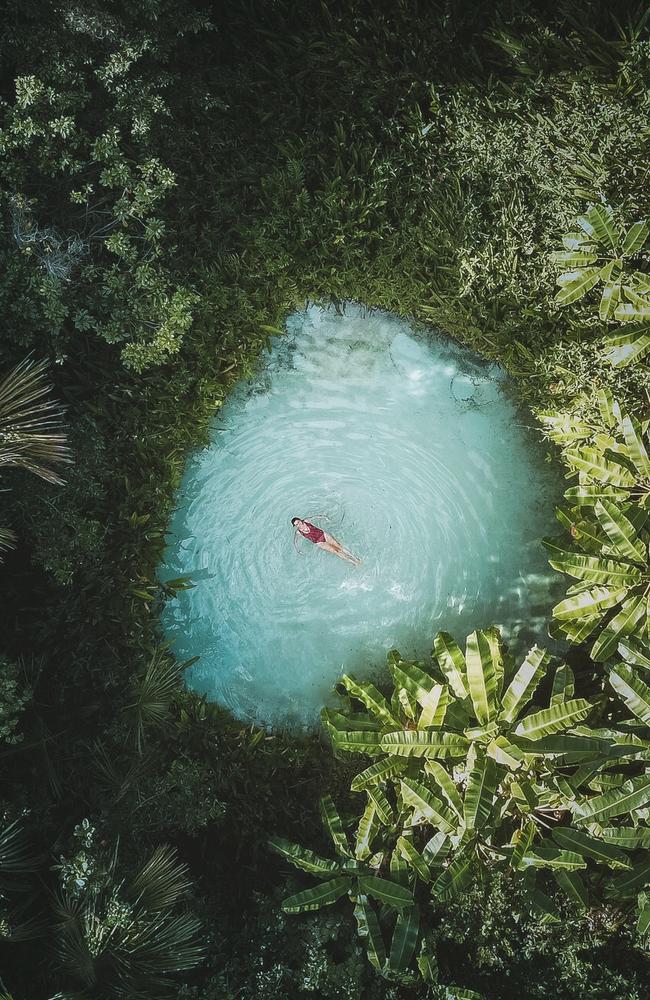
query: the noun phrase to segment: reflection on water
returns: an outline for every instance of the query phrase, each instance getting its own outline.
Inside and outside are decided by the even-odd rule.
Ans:
[[[563,585],[547,564],[539,539],[553,528],[553,504],[561,493],[559,474],[544,462],[544,453],[504,390],[504,372],[444,338],[423,339],[398,318],[348,305],[343,316],[314,307],[292,315],[258,377],[235,390],[215,423],[212,445],[191,458],[180,490],[161,579],[190,574],[198,585],[167,604],[163,623],[179,657],[201,656],[188,673],[188,682],[247,721],[299,726],[312,725],[342,670],[367,675],[382,668],[387,650],[395,646],[406,656],[427,655],[435,632],[444,627],[461,638],[474,628],[497,622],[515,645],[545,639],[545,616]],[[295,515],[313,519],[364,560],[358,569],[301,539],[294,548],[290,518]]]

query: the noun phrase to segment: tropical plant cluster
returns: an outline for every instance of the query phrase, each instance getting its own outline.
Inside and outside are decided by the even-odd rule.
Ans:
[[[650,927],[650,909],[645,889],[649,874],[650,732],[650,689],[626,664],[612,669],[608,679],[632,716],[608,706],[575,696],[575,676],[566,663],[555,665],[547,705],[529,707],[549,669],[550,656],[537,646],[515,667],[494,629],[470,634],[464,654],[449,633],[437,635],[431,672],[392,653],[388,661],[394,688],[390,703],[373,684],[343,675],[341,684],[348,696],[342,711],[323,710],[323,719],[337,753],[361,753],[377,759],[353,778],[351,791],[365,794],[366,802],[351,846],[330,796],[321,799],[322,815],[338,857],[333,862],[284,839],[272,839],[271,846],[296,866],[327,881],[284,900],[284,911],[299,913],[334,903],[345,894],[352,898],[360,936],[366,941],[369,960],[382,974],[407,980],[414,959],[424,981],[437,982],[436,958],[420,928],[419,890],[424,883],[435,902],[443,903],[502,867],[519,874],[525,905],[543,921],[559,919],[557,908],[544,890],[549,873],[579,909],[587,910],[595,898],[636,901],[637,931],[643,942]],[[389,950],[384,943],[384,927],[393,925]]]
[[[12,7],[0,39],[0,442],[3,629],[0,651],[0,994],[11,1000],[207,1000],[320,996],[388,1000],[404,996],[642,1000],[647,981],[648,479],[648,15],[641,4],[573,3],[268,0],[95,2],[27,0]],[[387,684],[342,679],[342,707],[325,715],[325,737],[256,730],[184,688],[184,669],[161,639],[160,610],[189,580],[156,580],[174,497],[188,454],[203,444],[233,381],[249,374],[290,310],[348,299],[428,324],[502,364],[514,378],[512,395],[539,415],[550,453],[571,479],[558,517],[565,537],[548,540],[549,558],[571,583],[549,626],[566,648],[559,660],[538,647],[515,660],[493,629],[478,630],[464,643],[439,634],[431,662],[415,664],[391,654]]]

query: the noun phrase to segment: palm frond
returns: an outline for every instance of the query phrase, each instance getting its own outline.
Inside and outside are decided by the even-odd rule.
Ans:
[[[0,564],[2,561],[2,553],[6,552],[13,548],[15,545],[17,537],[15,533],[9,528],[0,526]]]
[[[27,888],[30,876],[34,871],[40,860],[40,856],[34,849],[20,819],[13,822],[0,831],[0,887],[17,889],[22,888]]]
[[[46,378],[47,362],[36,362],[28,358],[21,362],[0,381],[0,466],[22,467],[51,483],[61,484],[65,481],[50,468],[51,464],[72,462],[72,457],[62,425],[62,407],[49,397],[51,387]]]
[[[144,742],[147,726],[158,727],[162,725],[168,716],[173,698],[178,688],[179,682],[186,664],[177,664],[164,648],[155,652],[143,674],[137,677],[133,685],[134,701],[126,707],[125,711],[135,738],[136,747],[141,753]]]
[[[160,911],[170,909],[192,885],[187,876],[187,866],[177,861],[174,849],[168,845],[163,845],[156,848],[151,857],[132,881],[131,890],[136,899],[136,903],[150,911]]]

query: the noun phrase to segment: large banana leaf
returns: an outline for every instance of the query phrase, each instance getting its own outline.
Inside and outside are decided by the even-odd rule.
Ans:
[[[644,441],[641,428],[637,420],[633,417],[626,414],[622,419],[621,426],[628,452],[633,463],[641,476],[645,478],[650,478],[650,457]]]
[[[538,413],[538,417],[545,426],[550,437],[558,444],[564,444],[589,438],[593,432],[592,426],[569,413],[559,413],[547,411]]]
[[[578,449],[566,449],[564,455],[569,464],[577,470],[602,483],[611,484],[615,486],[634,486],[635,480],[633,474],[619,464],[605,458],[600,451],[594,448],[583,447]]]
[[[476,865],[473,854],[468,853],[457,856],[448,867],[441,873],[433,884],[431,892],[433,896],[443,900],[449,900],[460,894],[475,877]]]
[[[612,318],[619,304],[621,296],[621,280],[619,271],[619,277],[610,280],[606,280],[602,293],[599,309],[599,319],[606,321]]]
[[[421,976],[424,982],[431,985],[436,983],[438,978],[438,968],[435,950],[425,936],[421,941],[419,953],[416,961]]]
[[[628,495],[626,490],[622,488],[616,488],[609,485],[581,483],[579,485],[568,488],[565,493],[566,500],[574,500],[581,506],[593,506],[598,499],[617,499],[624,500]]]
[[[640,679],[628,664],[619,664],[609,672],[609,680],[612,686],[635,715],[643,722],[650,726],[650,687]]]
[[[621,323],[640,322],[647,322],[650,318],[650,299],[638,294],[630,285],[623,285],[623,293],[628,301],[620,302],[614,313],[614,318]]]
[[[603,386],[597,390],[596,397],[600,414],[603,422],[606,427],[610,429],[615,429],[620,426],[621,414],[620,406],[613,396],[609,388]]]
[[[623,241],[621,253],[625,256],[631,256],[637,253],[644,245],[650,232],[650,227],[646,220],[641,220],[634,223],[627,232]]]
[[[469,691],[466,678],[466,667],[465,658],[457,643],[450,634],[444,631],[440,631],[434,641],[434,654],[454,694],[461,700],[469,696]]]
[[[381,736],[379,732],[357,731],[341,731],[333,729],[331,726],[327,726],[330,737],[334,746],[337,750],[372,755],[376,755],[380,753],[381,749]]]
[[[525,868],[529,867],[538,868],[562,869],[573,871],[587,867],[587,863],[581,855],[575,852],[562,850],[558,848],[541,846],[527,851],[522,858],[520,867]]]
[[[526,895],[531,912],[536,915],[541,924],[556,923],[561,920],[557,907],[552,899],[545,893],[533,885],[534,886],[526,887]],[[531,874],[531,870],[526,874]]]
[[[458,824],[457,819],[454,815],[433,792],[420,782],[410,778],[403,778],[400,782],[401,793],[404,803],[415,808],[444,833],[455,833]]]
[[[604,828],[596,824],[589,826],[590,833],[595,837],[601,838],[608,843],[629,850],[633,850],[641,848],[650,848],[650,827],[608,827]]]
[[[496,762],[490,757],[477,755],[474,765],[470,773],[465,793],[464,808],[464,820],[466,829],[471,830],[475,829],[482,830],[486,825],[491,813],[496,789],[498,774],[498,768]]]
[[[534,646],[529,652],[504,693],[501,704],[500,720],[511,723],[532,696],[540,680],[544,676],[550,658],[544,649]]]
[[[429,867],[441,867],[444,861],[448,848],[448,840],[447,835],[439,831],[427,841],[422,851],[422,858]]]
[[[354,909],[354,915],[356,920],[359,937],[365,940],[366,944],[368,959],[375,969],[382,971],[386,963],[386,952],[377,917],[364,894],[359,894]]]
[[[584,618],[574,621],[559,621],[554,620],[551,626],[549,626],[549,632],[554,638],[558,638],[563,635],[573,644],[579,644],[591,635],[602,621],[602,616],[599,614],[592,617]]]
[[[585,590],[566,598],[555,606],[552,610],[553,617],[562,620],[579,619],[595,615],[620,603],[627,593],[627,587],[613,589],[600,586]]]
[[[419,938],[419,914],[417,906],[399,910],[392,940],[389,961],[391,971],[398,973],[407,969],[413,957]]]
[[[399,851],[395,848],[391,853],[389,865],[390,874],[392,881],[404,886],[408,886],[411,878],[409,867]]]
[[[557,304],[563,306],[568,305],[580,299],[596,285],[600,276],[600,267],[585,267],[563,273],[558,277],[557,281],[562,287],[555,297]]]
[[[414,905],[413,893],[406,887],[390,880],[374,876],[361,876],[358,880],[360,891],[396,909],[400,909]]]
[[[284,900],[282,908],[285,913],[301,913],[319,909],[324,906],[331,905],[348,892],[351,886],[351,878],[339,877],[293,895]]]
[[[459,819],[463,818],[463,803],[455,783],[443,766],[436,759],[428,759],[425,763],[425,771],[433,780]]]
[[[437,684],[421,700],[422,709],[418,721],[418,728],[423,729],[429,727],[441,727],[444,722],[448,705],[450,700],[449,689],[441,684]]]
[[[647,563],[647,551],[634,526],[615,504],[604,499],[596,502],[594,509],[597,518],[610,539],[616,551],[621,557],[643,565]]]
[[[356,835],[355,856],[357,860],[363,860],[369,857],[372,852],[372,841],[377,834],[381,826],[374,803],[370,800],[366,806],[360,820]]]
[[[511,737],[512,741],[527,754],[546,755],[575,755],[580,753],[597,755],[601,754],[606,755],[610,753],[612,745],[612,740],[604,737],[590,736],[582,734],[557,734],[535,739],[516,736]]]
[[[524,762],[525,756],[520,749],[503,736],[499,736],[486,745],[486,753],[498,763],[513,771],[517,770]]]
[[[339,680],[352,696],[363,703],[373,715],[377,716],[385,726],[400,726],[399,720],[393,715],[385,698],[374,685],[368,682],[357,682],[351,675],[343,674]]]
[[[355,731],[365,731],[376,732],[378,728],[378,724],[377,719],[368,714],[352,712],[345,714],[339,711],[326,707],[321,710],[321,719],[328,731],[337,731],[344,732],[352,730]]]
[[[550,704],[553,705],[559,702],[565,702],[573,698],[575,685],[573,672],[567,664],[563,663],[557,667],[554,677],[551,695]]]
[[[643,596],[637,595],[623,602],[621,609],[608,623],[606,627],[601,633],[591,649],[591,658],[597,662],[603,662],[615,654],[621,637],[632,633],[644,618],[646,613],[646,606]]]
[[[597,584],[604,584],[614,587],[635,586],[642,578],[642,572],[638,567],[628,566],[622,563],[559,549],[552,542],[547,544],[545,539],[546,547],[552,549],[555,557],[548,560],[553,568],[577,579],[588,581]]]
[[[635,898],[639,891],[650,885],[650,858],[647,854],[627,871],[612,879],[608,885],[608,892],[616,898]]]
[[[596,204],[591,206],[585,215],[578,218],[577,223],[590,237],[595,239],[609,249],[616,250],[622,236],[613,220],[613,211],[610,206]]]
[[[467,680],[471,698],[477,720],[483,724],[488,724],[496,714],[496,703],[497,677],[490,644],[485,634],[481,631],[476,631],[467,637],[465,658]]]
[[[589,898],[587,889],[582,879],[577,871],[561,869],[553,870],[553,874],[558,885],[566,892],[569,897],[580,909],[584,910],[588,908],[589,902]]]
[[[536,740],[549,735],[560,732],[584,720],[594,708],[586,699],[574,699],[567,702],[557,703],[546,709],[532,714],[522,719],[514,731],[516,736],[523,736],[531,740]]]
[[[634,324],[622,331],[605,337],[605,343],[608,348],[604,356],[613,366],[622,368],[632,363],[642,360],[650,351],[650,323],[644,322],[638,324]]]
[[[312,874],[333,874],[340,872],[340,866],[337,862],[320,857],[310,850],[280,837],[268,839],[269,846],[278,853],[285,857],[296,867]]]
[[[598,255],[576,249],[572,250],[554,251],[549,256],[552,262],[565,268],[580,267],[585,267],[594,264],[598,259]]]
[[[390,779],[398,774],[402,773],[407,768],[407,762],[397,756],[392,758],[383,759],[374,763],[356,776],[353,780],[351,786],[352,791],[363,791]]]
[[[574,814],[577,822],[581,824],[588,823],[602,823],[602,821],[615,816],[632,813],[636,810],[643,808],[650,800],[650,773],[634,778],[628,779],[621,788],[611,790],[601,795],[586,799],[577,802],[574,808]]]
[[[574,828],[568,827],[557,827],[552,832],[552,837],[560,847],[566,850],[576,852],[584,856],[614,868],[627,868],[631,865],[625,854],[613,845]]]
[[[430,870],[425,858],[415,847],[412,841],[406,837],[400,836],[396,842],[396,848],[407,862],[425,883],[430,881]]]
[[[389,669],[396,688],[403,687],[422,705],[421,699],[426,697],[435,686],[437,682],[415,664],[401,660],[396,652],[390,652],[388,659]]]
[[[619,653],[626,662],[635,666],[640,666],[650,670],[650,648],[642,643],[634,636],[626,636],[620,640],[617,648]]]
[[[533,820],[527,820],[520,830],[516,830],[513,836],[513,850],[510,860],[510,866],[515,870],[520,870],[526,867],[523,860],[531,847],[537,834],[537,827]]]
[[[345,856],[352,857],[352,853],[337,810],[333,800],[329,794],[325,794],[320,801],[320,811],[322,821],[332,840],[337,851]]]
[[[393,820],[393,811],[389,800],[380,787],[372,787],[367,790],[368,797],[374,805],[378,818],[382,824],[387,826],[391,824]]]
[[[402,731],[385,734],[381,739],[380,745],[382,750],[393,755],[433,758],[462,757],[468,748],[469,742],[465,736],[456,733],[437,731]]]

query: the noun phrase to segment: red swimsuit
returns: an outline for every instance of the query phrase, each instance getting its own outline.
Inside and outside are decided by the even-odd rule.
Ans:
[[[307,539],[316,544],[325,540],[325,534],[323,530],[305,520],[304,523],[309,529],[308,533],[301,531],[300,533]]]

